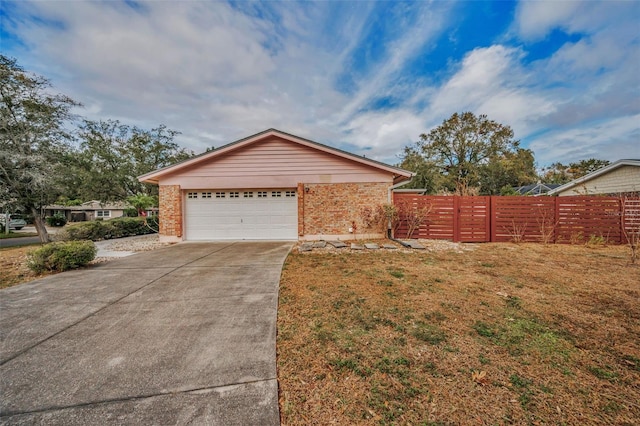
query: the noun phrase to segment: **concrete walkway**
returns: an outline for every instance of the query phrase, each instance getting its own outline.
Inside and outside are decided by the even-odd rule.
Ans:
[[[231,242],[227,243],[186,243],[118,259],[83,270],[68,272],[0,291],[0,424],[150,424],[279,425],[275,353],[276,316],[279,279],[283,262],[293,244],[278,242]]]

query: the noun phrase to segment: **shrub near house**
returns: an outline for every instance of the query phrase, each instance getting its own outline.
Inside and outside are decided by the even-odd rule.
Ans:
[[[60,214],[56,214],[54,215],[46,218],[47,225],[54,227],[60,227],[64,226],[67,222],[66,218]]]
[[[70,226],[67,228],[61,238],[65,240],[90,240],[95,241],[139,235],[143,235],[157,232],[157,223],[155,218],[118,218],[107,221],[92,221]]]

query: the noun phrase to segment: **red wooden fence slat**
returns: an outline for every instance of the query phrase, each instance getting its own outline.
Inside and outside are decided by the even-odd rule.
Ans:
[[[624,201],[615,197],[585,196],[560,197],[478,196],[469,197],[451,196],[428,196],[409,194],[394,193],[393,201],[399,209],[429,209],[427,220],[419,226],[411,237],[430,239],[443,239],[466,242],[512,241],[516,240],[546,242],[575,242],[592,238],[602,238],[611,243],[626,243],[626,234],[637,232],[640,227],[640,199],[628,199]],[[408,226],[402,219],[394,235],[399,238],[408,238]]]

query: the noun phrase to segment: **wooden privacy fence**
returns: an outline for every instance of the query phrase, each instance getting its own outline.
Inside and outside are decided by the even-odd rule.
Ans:
[[[512,196],[429,196],[394,192],[393,201],[401,216],[394,231],[395,238],[443,239],[459,242],[489,242],[530,241],[550,243],[580,243],[596,237],[610,243],[626,243],[630,233],[639,233],[640,221],[640,200],[595,196],[550,197]],[[421,215],[425,215],[425,221],[418,220]]]

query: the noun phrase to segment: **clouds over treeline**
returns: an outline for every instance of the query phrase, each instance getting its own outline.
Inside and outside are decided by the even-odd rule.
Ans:
[[[57,89],[85,104],[82,114],[91,118],[111,118],[148,128],[163,123],[182,132],[179,142],[198,152],[273,127],[388,162],[395,162],[403,147],[456,112],[470,110],[513,127],[517,138],[534,150],[540,164],[594,157],[609,159],[640,157],[638,126],[640,119],[639,34],[640,2],[525,2],[499,10],[505,16],[503,28],[481,28],[478,7],[470,11],[469,3],[433,2],[228,2],[49,1],[45,2],[8,2],[3,12],[3,48],[26,68],[50,78]],[[476,36],[478,45],[459,42]],[[484,31],[485,38],[477,38],[477,31]]]

